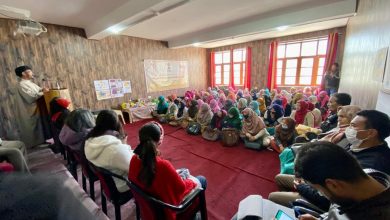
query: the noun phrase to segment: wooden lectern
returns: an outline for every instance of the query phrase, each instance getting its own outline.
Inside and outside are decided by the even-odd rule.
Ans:
[[[63,89],[51,89],[47,92],[44,93],[44,97],[49,114],[50,112],[50,101],[55,97],[60,97],[65,98],[71,101],[71,104],[70,104],[68,109],[71,111],[74,109],[73,104],[70,95],[69,90],[65,88],[61,88]]]

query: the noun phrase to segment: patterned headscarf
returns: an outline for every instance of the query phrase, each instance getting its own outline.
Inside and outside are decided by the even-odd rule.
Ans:
[[[309,107],[307,102],[303,100],[301,100],[297,102],[300,104],[300,109],[296,111],[295,116],[295,118],[294,118],[297,124],[303,124],[304,122],[304,118],[305,120],[306,115],[309,111],[308,107]]]
[[[210,106],[210,107],[212,111],[214,114],[218,112],[220,109],[220,108],[217,101],[214,99],[212,101],[211,99]]]
[[[250,108],[247,108],[242,111],[243,115],[248,115],[248,118],[244,119],[243,122],[242,132],[246,134],[247,133],[254,135],[258,134],[261,130],[265,128],[265,125],[262,119]]]
[[[245,109],[246,107],[247,109],[247,104],[248,104],[247,100],[244,98],[240,98],[238,102],[238,106],[237,106],[240,111],[241,109],[241,111]]]
[[[259,97],[257,101],[259,104],[259,109],[262,114],[263,114],[265,113],[267,109],[264,98],[260,97],[260,99]]]
[[[252,101],[249,106],[259,117],[261,114],[261,113],[259,109],[259,103],[256,101]]]
[[[203,103],[197,116],[197,122],[204,125],[204,124],[208,124],[210,123],[213,116],[213,112],[211,111],[210,107],[207,103]]]

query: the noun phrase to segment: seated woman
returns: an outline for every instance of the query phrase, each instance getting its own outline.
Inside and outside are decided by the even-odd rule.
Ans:
[[[235,107],[235,105],[233,101],[229,99],[225,101],[225,105],[224,105],[223,109],[228,112],[232,107]]]
[[[281,153],[284,149],[284,148],[288,147],[294,144],[294,141],[297,136],[297,133],[295,129],[295,122],[292,118],[288,117],[285,117],[280,120],[280,124],[275,127],[275,131],[274,140],[270,142],[272,147],[276,152]]]
[[[209,126],[205,128],[205,129],[202,134],[202,137],[210,141],[215,141],[219,139],[220,137],[220,132],[222,129],[222,123],[227,114],[228,113],[224,110],[220,110],[214,114]]]
[[[133,152],[128,144],[126,144],[127,140],[127,136],[124,132],[121,123],[119,122],[117,114],[111,110],[102,110],[98,115],[96,119],[96,125],[87,136],[84,149],[87,160],[96,166],[107,169],[108,170],[119,175],[126,177],[128,176],[130,159],[133,155]],[[119,192],[124,192],[130,190],[124,181],[114,178],[115,184]]]
[[[301,124],[309,127],[314,128],[314,115],[309,111],[307,102],[303,100],[301,100],[296,103],[296,110],[292,112],[291,116],[290,117],[294,119],[296,121],[296,125],[297,125]]]
[[[162,117],[167,113],[168,109],[168,103],[166,101],[164,96],[159,96],[158,98],[158,102],[156,110],[152,112],[152,115],[157,118],[161,118]]]
[[[61,131],[59,135],[59,139],[62,144],[67,146],[73,150],[78,151],[83,151],[84,143],[86,137],[91,130],[95,125],[95,119],[93,115],[89,110],[81,109],[76,109],[69,114]]]
[[[262,117],[263,115],[264,117],[264,113],[265,114],[267,110],[267,106],[266,106],[264,98],[260,97],[257,99],[257,101],[259,104],[259,109]]]
[[[240,131],[242,127],[242,121],[240,117],[240,113],[238,109],[239,108],[233,107],[228,111],[228,114],[224,119],[222,123],[222,128],[234,128]]]
[[[50,102],[51,121],[56,129],[58,129],[58,133],[61,130],[66,118],[70,112],[68,109],[69,105],[70,105],[70,101],[64,98],[56,97],[54,97]]]
[[[265,112],[264,117],[264,121],[267,127],[274,127],[279,124],[278,120],[283,117],[284,113],[282,106],[281,106],[277,104],[274,104]]]
[[[319,128],[322,122],[322,120],[321,111],[319,109],[315,108],[315,105],[311,102],[307,102],[308,106],[308,109],[312,114],[314,118],[314,128]]]
[[[326,133],[318,135],[322,137],[319,141],[328,141],[333,143],[348,150],[349,150],[349,143],[345,135],[345,130],[348,126],[349,128],[350,123],[355,116],[356,116],[357,112],[361,111],[360,107],[351,105],[347,105],[349,106],[342,106],[338,108],[338,123],[337,127],[333,129]]]
[[[196,115],[197,115],[199,110],[198,106],[198,102],[196,100],[192,100],[189,108],[188,109],[187,119],[190,121],[194,121],[196,119]]]
[[[248,103],[247,99],[243,98],[240,98],[238,101],[237,107],[241,113],[245,108],[247,108]]]
[[[213,112],[211,111],[210,107],[207,103],[203,103],[200,109],[200,110],[197,115],[196,122],[200,124],[201,126],[201,132],[203,132],[206,127],[208,127],[211,121],[213,116]]]
[[[160,122],[165,123],[172,121],[174,121],[176,119],[178,112],[178,107],[175,103],[176,97],[176,95],[170,95],[172,96],[168,96],[168,101],[169,99],[168,105],[168,109],[165,115],[163,115],[165,116],[160,118]]]
[[[249,108],[245,108],[242,113],[244,118],[243,123],[242,129],[240,133],[240,137],[244,140],[245,144],[246,147],[259,150],[265,148],[270,145],[271,138],[262,119],[251,109]]]
[[[210,101],[210,107],[212,111],[214,114],[218,112],[220,109],[219,105],[218,104],[217,100],[213,99]]]
[[[257,116],[261,116],[261,113],[259,107],[259,103],[256,101],[252,101],[251,103],[250,101],[249,107],[255,112]]]
[[[175,117],[168,123],[173,126],[178,126],[181,122],[185,116],[186,115],[188,115],[188,112],[187,114],[188,109],[186,107],[186,103],[178,98],[174,100],[175,105],[178,107],[177,114],[173,116]]]
[[[219,107],[222,108],[225,106],[225,103],[227,99],[224,93],[222,92],[223,93],[219,93],[218,104]]]
[[[317,102],[316,106],[319,110],[320,109],[322,116],[322,120],[324,121],[328,115],[328,103],[330,99],[327,92],[325,91],[321,91],[317,97],[318,102]]]
[[[161,126],[154,122],[150,122],[142,126],[139,132],[139,140],[140,142],[134,151],[135,155],[131,157],[129,168],[128,179],[143,190],[166,203],[174,205],[179,205],[188,194],[195,188],[200,187],[206,190],[207,184],[206,179],[202,176],[194,177],[188,174],[189,172],[179,175],[176,170],[169,161],[160,157],[159,147],[163,140],[163,130]],[[176,214],[168,210],[165,214],[167,219],[176,219]]]

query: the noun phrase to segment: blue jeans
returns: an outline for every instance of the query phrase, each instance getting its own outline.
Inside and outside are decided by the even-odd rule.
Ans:
[[[196,178],[200,181],[201,185],[204,190],[207,188],[207,181],[205,177],[203,176],[196,176]]]
[[[327,88],[326,91],[327,92],[329,96],[335,93],[337,93],[337,89],[335,88]]]

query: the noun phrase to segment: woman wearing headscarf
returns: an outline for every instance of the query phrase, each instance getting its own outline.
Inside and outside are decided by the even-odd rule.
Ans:
[[[244,97],[242,97],[246,99],[248,104],[251,102],[253,101],[251,100],[253,100],[251,95],[249,94],[244,94]]]
[[[188,117],[188,109],[186,108],[186,104],[183,100],[177,99],[175,99],[174,102],[177,107],[178,108],[177,113],[173,119],[168,123],[173,126],[178,126],[185,117],[187,115]]]
[[[227,112],[224,110],[220,109],[219,111],[214,114],[210,124],[210,128],[213,129],[221,130],[222,128],[222,124],[224,123],[222,123],[224,119],[227,115]]]
[[[235,107],[234,102],[232,100],[228,99],[225,101],[225,104],[223,108],[225,110],[228,112],[229,112],[229,110],[233,107]]]
[[[238,101],[237,107],[241,113],[245,108],[247,108],[247,104],[248,104],[247,100],[244,98],[240,98]]]
[[[188,109],[188,119],[191,120],[195,120],[196,118],[196,116],[199,110],[198,106],[198,102],[196,100],[192,100],[189,108]]]
[[[288,101],[286,97],[285,96],[281,96],[282,106],[284,110],[284,116],[286,117],[290,116],[291,112],[292,111],[291,106]]]
[[[250,108],[255,112],[257,116],[261,116],[261,113],[259,109],[259,103],[256,101],[252,101],[249,105]]]
[[[223,108],[227,99],[224,93],[220,93],[219,96],[218,102],[218,106],[221,108]]]
[[[264,98],[263,98],[260,96],[257,101],[259,104],[259,109],[262,117],[263,115],[264,117],[265,112],[266,114],[267,109]]]
[[[309,98],[308,107],[309,111],[313,114],[314,118],[314,126],[315,128],[319,128],[322,122],[322,116],[321,112],[318,108],[317,109],[315,105],[317,102],[317,97],[315,96],[310,96]]]
[[[185,98],[187,98],[191,100],[194,99],[195,95],[194,92],[190,91],[186,91],[185,96]]]
[[[256,114],[252,109],[248,108],[247,108],[242,111],[244,117],[242,129],[240,133],[240,137],[244,140],[245,144],[246,147],[259,150],[268,146],[269,146],[271,140],[270,136],[262,119],[258,116]]]
[[[303,92],[304,96],[307,98],[311,96],[312,94],[312,88],[310,87],[304,87]]]
[[[203,103],[197,115],[197,120],[196,120],[201,126],[201,131],[205,131],[204,130],[210,123],[213,116],[213,112],[211,111],[210,107],[207,103]]]
[[[296,106],[296,110],[292,112],[291,116],[289,116],[295,120],[297,125],[301,124],[309,127],[314,128],[314,117],[313,115],[308,108],[308,105],[306,101],[302,100],[301,100],[297,102]]]
[[[210,101],[210,107],[212,111],[214,114],[220,110],[220,108],[218,104],[217,100],[213,99]]]
[[[176,106],[175,101],[177,97],[175,94],[171,94],[173,95],[168,96],[168,108],[167,112],[164,117],[161,117],[160,120],[161,123],[166,123],[172,121],[173,121],[177,118],[178,110],[179,109],[177,105]]]
[[[153,116],[158,117],[158,118],[161,117],[161,116],[166,114],[168,110],[168,103],[166,101],[164,96],[159,96],[158,98],[158,102],[157,106],[156,111],[153,111]]]
[[[201,99],[198,99],[197,102],[198,109],[199,111],[201,107],[204,103],[205,102]]]
[[[295,129],[296,124],[294,120],[293,119],[288,117],[285,117],[280,120],[280,124],[275,127],[275,132],[274,139],[271,144],[272,148],[278,152],[278,153],[282,152],[285,148],[290,146],[294,144],[295,138],[297,137],[297,133]]]
[[[321,91],[317,97],[318,101],[317,104],[317,108],[320,109],[322,115],[322,119],[323,121],[327,118],[328,114],[328,103],[330,98],[329,97],[326,91]]]
[[[243,98],[244,95],[243,90],[240,89],[238,90],[236,95],[237,99]]]
[[[274,104],[267,110],[264,116],[264,121],[267,127],[274,128],[279,123],[278,120],[284,116],[284,112],[282,106],[278,105],[279,104]],[[271,132],[269,133],[273,134],[272,129],[268,131]]]
[[[296,105],[298,101],[302,100],[304,97],[302,93],[296,93],[293,98],[291,102],[291,105],[292,109],[296,109]]]
[[[236,93],[230,92],[229,91],[229,96],[228,94],[227,99],[229,99],[233,101],[234,102],[238,101],[237,100],[237,98],[235,94]]]
[[[224,119],[222,124],[222,128],[234,128],[238,130],[241,130],[242,126],[242,122],[240,117],[240,113],[238,109],[239,108],[233,107],[229,109],[228,114]]]

